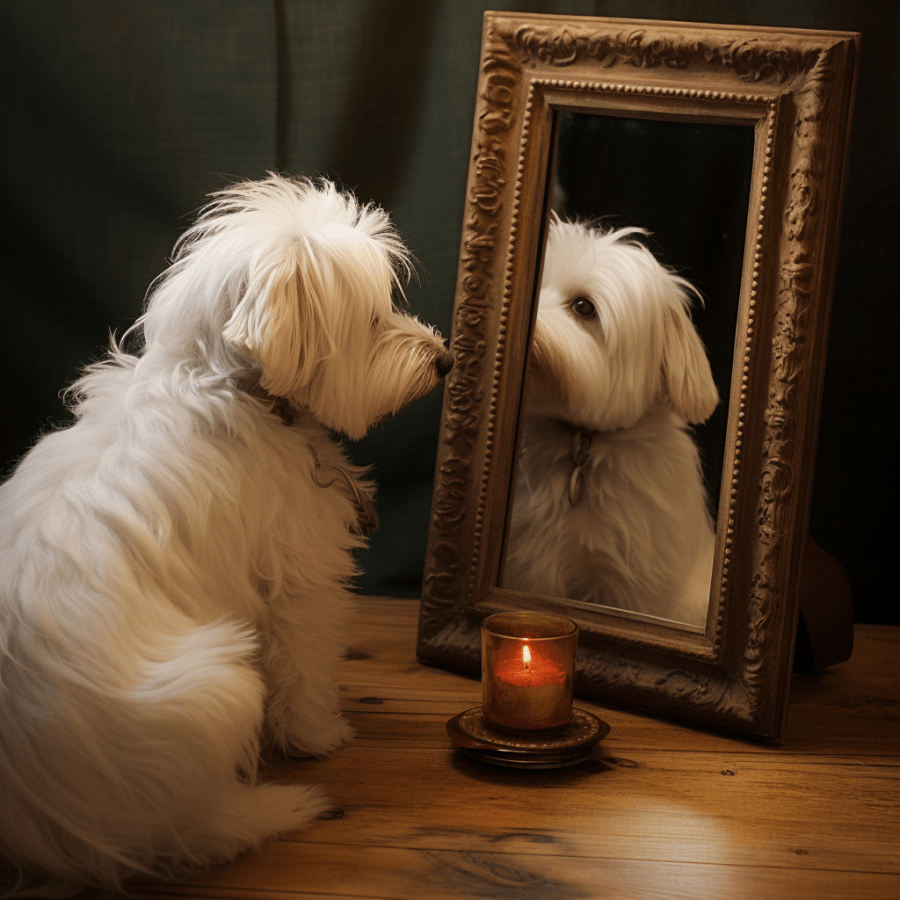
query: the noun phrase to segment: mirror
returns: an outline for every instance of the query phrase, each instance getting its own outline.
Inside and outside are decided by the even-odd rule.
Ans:
[[[477,673],[480,660],[479,621],[495,612],[525,608],[566,615],[581,626],[575,685],[585,695],[771,741],[782,742],[801,580],[845,152],[855,81],[858,37],[851,34],[486,12],[451,347],[457,361],[446,386],[417,648],[421,661]],[[646,585],[623,600],[608,572],[593,572],[598,594],[513,575],[523,453],[528,454],[529,423],[542,410],[566,442],[569,485],[555,495],[580,515],[590,483],[590,453],[652,411],[668,416],[696,461],[664,484],[693,483],[709,510],[705,571],[692,613],[646,605]],[[592,386],[605,370],[588,359],[600,347],[604,366],[628,345],[615,364],[629,367],[638,394],[622,406],[624,375],[607,378],[608,389],[584,391],[578,409],[600,397],[606,413],[583,422],[547,414],[577,397],[569,365],[590,369]],[[555,279],[568,280],[555,311],[578,349],[565,364],[542,347],[542,301]],[[629,315],[612,315],[609,286],[593,295],[568,253],[573,240],[588,240],[590,268],[616,273]],[[638,270],[673,296],[657,324],[627,324],[646,291],[635,289]],[[674,564],[645,541],[644,552],[627,557],[623,572],[651,567],[663,578],[660,596],[673,593]],[[624,507],[654,478],[651,466],[623,486]],[[596,243],[632,256],[618,269]],[[594,233],[566,222],[584,217],[600,221]],[[704,366],[717,398],[696,374]],[[567,383],[564,392],[547,394],[554,380]],[[641,228],[650,234],[614,234],[621,228]],[[610,490],[609,471],[598,489]]]
[[[753,129],[748,126],[614,116],[562,110],[555,112],[538,302],[525,376],[504,556],[500,574],[501,587],[652,615],[692,627],[703,627],[708,614],[714,551],[714,527],[725,448],[725,429],[753,161]],[[685,371],[688,385],[707,398],[679,411],[665,387],[665,347],[676,353],[693,349],[694,368]]]

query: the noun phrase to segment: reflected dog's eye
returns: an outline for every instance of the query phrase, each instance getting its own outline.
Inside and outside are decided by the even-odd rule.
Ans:
[[[593,302],[589,299],[585,297],[577,297],[571,304],[571,309],[579,316],[588,319],[596,317],[596,308]]]

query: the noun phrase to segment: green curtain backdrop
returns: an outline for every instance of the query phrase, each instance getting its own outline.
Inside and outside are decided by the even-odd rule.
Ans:
[[[900,621],[896,603],[886,601],[880,569],[893,550],[897,435],[888,365],[897,323],[897,287],[888,270],[888,251],[897,244],[898,59],[900,54],[900,5],[891,0],[776,2],[772,0],[600,0],[596,2],[486,3],[469,0],[402,2],[395,0],[144,0],[1,0],[0,9],[1,126],[0,201],[4,231],[0,287],[4,316],[2,366],[2,466],[6,474],[40,431],[67,419],[58,392],[103,351],[109,330],[124,331],[141,312],[145,292],[206,195],[235,179],[260,177],[270,170],[329,176],[388,209],[418,261],[418,276],[407,293],[413,311],[449,336],[475,95],[482,14],[485,8],[851,30],[863,32],[861,77],[850,164],[821,432],[812,527],[816,539],[845,564],[853,580],[859,621]],[[350,448],[355,460],[375,468],[382,524],[362,562],[361,591],[413,596],[420,590],[441,398],[437,391]]]

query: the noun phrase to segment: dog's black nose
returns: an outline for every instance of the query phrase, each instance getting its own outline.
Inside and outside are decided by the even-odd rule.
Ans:
[[[436,359],[435,364],[439,377],[443,378],[450,372],[453,367],[454,363],[453,355],[448,351],[443,351]]]

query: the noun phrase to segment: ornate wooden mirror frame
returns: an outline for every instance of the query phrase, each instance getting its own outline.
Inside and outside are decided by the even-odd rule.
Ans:
[[[811,489],[842,184],[858,54],[855,34],[486,12],[452,338],[456,366],[447,380],[417,646],[421,661],[477,673],[480,665],[480,620],[494,611],[527,608],[565,614],[579,622],[582,634],[576,668],[576,691],[604,700],[776,742],[783,742]],[[522,385],[546,213],[555,113],[560,110],[667,120],[742,124],[754,129],[752,179],[738,310],[709,617],[703,633],[603,608],[588,611],[562,600],[498,588]]]

